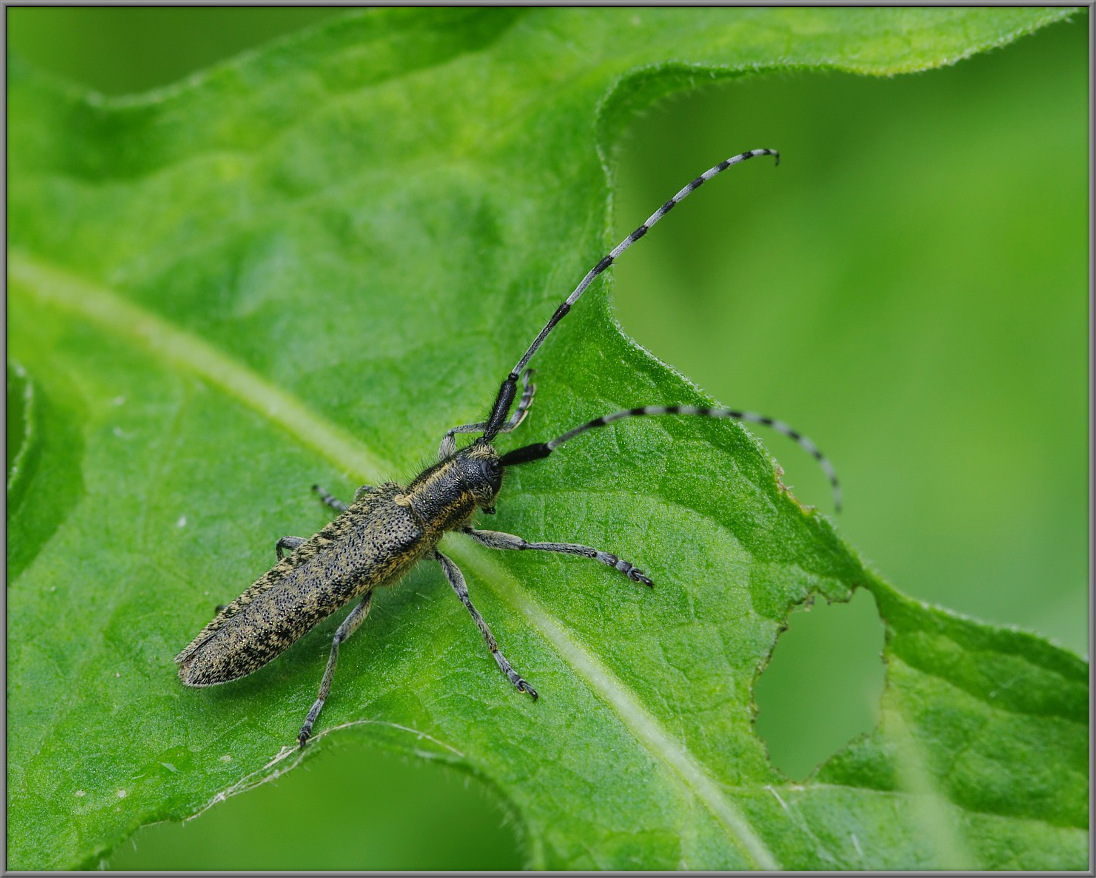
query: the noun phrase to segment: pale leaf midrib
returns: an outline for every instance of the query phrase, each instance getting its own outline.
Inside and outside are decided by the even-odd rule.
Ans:
[[[106,331],[148,351],[153,356],[189,370],[268,419],[301,442],[365,482],[378,483],[394,468],[362,446],[353,436],[326,421],[297,400],[199,338],[172,325],[104,287],[48,265],[21,251],[9,253],[9,282],[21,286],[40,301],[87,318]],[[644,749],[676,777],[684,789],[701,801],[754,867],[773,871],[779,867],[774,855],[722,789],[678,739],[669,734],[620,679],[580,642],[506,570],[479,548],[468,546],[453,552],[549,642],[572,671],[614,711]]]
[[[388,466],[350,434],[315,414],[294,397],[268,382],[203,340],[168,323],[150,312],[119,297],[102,286],[81,279],[68,272],[53,268],[17,250],[9,255],[9,281],[25,284],[38,299],[84,315],[112,334],[124,338],[158,358],[184,367],[246,406],[253,409],[333,462],[368,481],[382,481]]]

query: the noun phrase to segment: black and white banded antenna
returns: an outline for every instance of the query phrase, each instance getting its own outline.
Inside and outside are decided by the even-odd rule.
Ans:
[[[475,428],[484,427],[483,439],[489,442],[499,433],[512,429],[506,421],[516,393],[517,382],[533,356],[551,332],[596,278],[664,216],[693,191],[731,166],[759,156],[771,155],[779,164],[779,152],[771,149],[755,149],[729,158],[712,167],[686,185],[613,249],[589,271],[575,289],[557,309],[501,385],[488,420],[482,424],[467,426]],[[523,464],[546,457],[562,444],[588,431],[627,418],[662,415],[689,415],[737,420],[764,425],[790,438],[815,458],[831,484],[835,508],[840,513],[842,502],[841,488],[833,465],[812,440],[786,423],[755,413],[729,409],[676,405],[666,406],[648,406],[619,411],[587,422],[546,443],[537,443],[515,449],[503,455],[501,461],[504,466]],[[521,406],[527,406],[524,393]]]
[[[689,183],[660,207],[640,226],[623,240],[590,270],[563,303],[559,306],[501,385],[487,421],[483,437],[487,441],[493,440],[505,423],[516,394],[517,382],[523,370],[550,333],[596,278],[663,217],[690,194],[706,182],[732,166],[759,156],[773,156],[777,165],[779,161],[779,152],[771,149],[755,149],[729,158],[709,169]]]
[[[841,512],[842,493],[836,472],[832,464],[811,439],[785,423],[756,413],[720,408],[699,407],[686,405],[646,406],[624,410],[596,418],[570,430],[560,436],[545,443],[537,443],[515,449],[503,455],[500,459],[504,466],[517,465],[546,457],[562,444],[586,432],[623,419],[648,416],[669,415],[688,415],[739,420],[764,425],[792,439],[814,457],[830,482],[836,511]]]

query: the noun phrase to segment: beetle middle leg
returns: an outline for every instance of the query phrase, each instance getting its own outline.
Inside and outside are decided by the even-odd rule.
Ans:
[[[623,573],[631,580],[649,586],[653,586],[653,582],[644,572],[627,561],[615,555],[588,546],[577,544],[542,542],[529,542],[518,536],[496,531],[475,529],[467,527],[464,532],[483,545],[491,548],[505,550],[535,550],[559,553],[594,559]]]
[[[317,698],[309,711],[298,736],[300,747],[304,747],[311,734],[313,726],[329,694],[338,656],[340,644],[352,635],[364,621],[369,612],[373,591],[369,591],[339,626],[334,637],[328,662],[322,679]]]
[[[527,692],[535,701],[539,695],[514,669],[500,651],[496,641],[484,619],[472,604],[462,572],[447,556],[435,550],[434,555],[442,567],[450,584],[475,621],[500,669],[520,692]]]

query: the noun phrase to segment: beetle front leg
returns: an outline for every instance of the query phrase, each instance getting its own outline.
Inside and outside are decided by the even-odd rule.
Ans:
[[[475,621],[499,667],[519,692],[527,692],[535,701],[539,694],[517,673],[499,650],[497,643],[485,621],[471,602],[463,575],[457,566],[446,556],[439,551],[435,551],[434,555],[441,565],[450,584]]]
[[[531,377],[535,370],[527,369],[522,373],[523,389],[522,395],[514,412],[508,423],[499,430],[500,433],[508,433],[514,430],[523,422],[533,401],[537,386],[532,382]],[[445,435],[439,446],[438,461],[444,460],[453,454],[456,450],[455,435],[485,430],[487,426],[487,421],[464,425],[450,429]]]

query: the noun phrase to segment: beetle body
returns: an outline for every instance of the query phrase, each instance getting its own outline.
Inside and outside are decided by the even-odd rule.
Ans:
[[[336,631],[317,697],[297,738],[303,747],[329,693],[340,646],[366,619],[375,589],[395,583],[421,559],[436,560],[481,633],[497,665],[518,691],[537,699],[537,693],[506,660],[488,626],[471,601],[462,572],[436,548],[446,531],[459,531],[487,548],[502,550],[536,550],[597,560],[642,585],[653,585],[645,573],[617,555],[580,544],[527,541],[519,536],[475,528],[471,523],[477,509],[492,514],[505,468],[544,459],[561,445],[589,431],[621,420],[646,416],[683,415],[734,419],[763,424],[792,438],[817,459],[830,478],[838,508],[841,498],[833,467],[809,439],[782,422],[748,412],[685,405],[645,406],[598,417],[549,441],[519,447],[500,456],[492,444],[498,435],[509,433],[522,423],[536,392],[526,365],[544,341],[595,279],[686,196],[729,167],[758,156],[778,156],[774,150],[759,149],[728,158],[691,181],[595,265],[557,309],[501,384],[485,421],[452,428],[441,440],[437,461],[405,487],[392,483],[358,489],[354,503],[348,506],[321,491],[324,501],[341,514],[312,538],[284,537],[275,544],[279,562],[216,616],[176,658],[182,683],[195,688],[225,683],[256,671],[345,604],[358,600]],[[471,444],[457,450],[456,434],[481,433]],[[511,418],[519,378],[524,388]],[[282,558],[284,548],[293,552]]]
[[[180,678],[187,686],[202,687],[228,682],[258,670],[339,608],[381,586],[393,585],[423,557],[433,552],[444,533],[467,525],[477,508],[490,508],[501,486],[502,470],[497,451],[487,442],[478,442],[454,453],[425,471],[405,488],[391,482],[359,492],[359,498],[313,537],[298,546],[218,614],[176,658]]]

